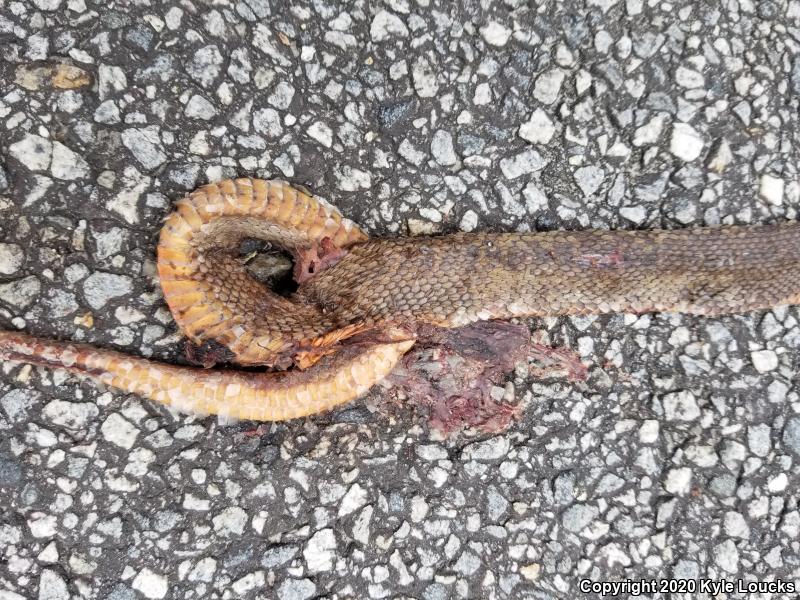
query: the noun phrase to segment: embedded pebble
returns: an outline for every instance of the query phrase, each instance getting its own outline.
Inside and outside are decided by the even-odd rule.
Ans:
[[[494,21],[492,21],[480,29],[481,36],[489,45],[500,47],[504,46],[508,41],[511,35],[511,30],[499,23]]]
[[[337,545],[333,530],[331,529],[324,529],[315,533],[309,540],[303,552],[303,555],[310,573],[317,573],[332,570]]]
[[[8,149],[10,156],[16,159],[31,171],[44,171],[49,168],[52,158],[53,146],[50,140],[34,134],[26,134],[24,138],[10,145]]]
[[[32,275],[6,283],[0,284],[0,302],[17,309],[23,309],[29,306],[39,294],[41,287],[41,282],[36,276]]]
[[[380,42],[384,41],[393,37],[407,37],[409,33],[407,26],[399,17],[386,10],[381,10],[375,16],[372,21],[370,29],[370,34],[373,41]]]
[[[755,351],[751,353],[751,358],[754,368],[760,373],[764,373],[775,370],[779,365],[778,357],[774,351],[770,349]]]
[[[770,204],[778,206],[782,204],[783,200],[785,183],[783,179],[767,174],[761,176],[759,188],[759,195]]]
[[[663,398],[664,414],[665,418],[669,421],[692,421],[696,419],[700,416],[700,410],[695,397],[690,390],[685,390],[668,394]]]
[[[454,165],[457,161],[457,157],[454,150],[452,135],[448,131],[439,130],[434,133],[431,143],[431,152],[436,161],[441,165],[445,166]]]
[[[537,152],[530,148],[509,158],[505,158],[500,161],[500,168],[504,176],[509,179],[515,179],[523,175],[532,173],[542,169],[548,162]]]
[[[131,423],[121,415],[117,413],[112,413],[102,424],[100,429],[104,438],[111,443],[121,448],[130,450],[134,445],[139,434],[138,429]]]
[[[553,122],[547,114],[540,109],[536,109],[528,120],[521,125],[519,129],[519,136],[524,139],[532,143],[541,144],[547,144],[552,138],[555,132],[555,127]]]
[[[67,180],[79,179],[88,176],[90,171],[88,163],[83,158],[63,144],[59,142],[54,142],[52,146],[52,159],[50,168],[53,176],[58,179]]]
[[[165,597],[169,590],[168,582],[165,576],[146,568],[144,568],[137,574],[132,583],[132,587],[141,593],[145,598],[152,599],[160,599]]]
[[[192,54],[191,60],[187,63],[186,68],[187,73],[200,84],[203,88],[207,88],[212,85],[219,75],[223,62],[223,58],[217,45],[209,45],[199,49]]]
[[[553,104],[559,96],[562,84],[564,80],[564,72],[559,69],[553,69],[538,76],[536,80],[533,92],[534,97],[540,102],[546,105]]]
[[[111,273],[99,272],[95,272],[85,279],[83,283],[83,291],[90,306],[96,310],[103,308],[110,300],[130,293],[133,289],[133,283],[130,277]]]
[[[24,255],[22,249],[19,245],[11,243],[0,243],[0,274],[5,275],[13,275],[20,269],[24,261]]]
[[[184,113],[188,118],[193,118],[205,120],[211,120],[217,113],[217,111],[213,104],[207,99],[199,94],[195,94],[190,99],[186,106]]]
[[[575,181],[585,196],[590,196],[596,192],[600,187],[604,179],[605,174],[602,168],[595,166],[588,166],[580,168],[575,171],[574,176]]]
[[[319,142],[319,143],[328,148],[332,147],[333,139],[333,133],[329,126],[320,120],[312,124],[308,129],[308,135]]]
[[[675,123],[673,127],[670,142],[670,150],[673,155],[686,162],[692,162],[700,156],[705,145],[705,141],[698,131],[688,124],[684,123]]]
[[[52,424],[65,427],[74,430],[84,430],[88,425],[99,413],[97,406],[93,403],[66,402],[59,400],[53,400],[46,405],[42,411],[42,415]]]
[[[154,127],[149,127],[140,129],[128,129],[122,132],[122,141],[126,148],[128,148],[139,163],[147,169],[153,169],[159,166],[167,160],[167,156],[162,150],[161,144],[158,134],[158,130]]]
[[[214,529],[218,534],[226,536],[237,535],[241,535],[243,531],[248,518],[246,512],[239,507],[229,507],[216,516],[212,520]]]
[[[70,595],[67,584],[61,576],[55,571],[51,569],[44,569],[41,573],[39,580],[38,600],[69,600]]]

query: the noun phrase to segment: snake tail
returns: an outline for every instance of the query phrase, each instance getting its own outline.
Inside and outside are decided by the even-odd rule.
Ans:
[[[234,419],[248,419],[264,421],[279,421],[305,416],[327,410],[363,395],[386,376],[415,342],[407,338],[385,343],[346,346],[332,356],[326,356],[317,363],[312,371],[292,371],[263,373],[233,370],[210,370],[192,367],[177,366],[75,343],[40,339],[23,333],[0,331],[0,360],[62,369],[127,393],[132,393],[170,407],[178,411]]]

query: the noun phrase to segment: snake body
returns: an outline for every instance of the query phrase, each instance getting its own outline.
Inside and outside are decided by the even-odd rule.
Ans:
[[[195,345],[210,342],[224,346],[239,365],[292,368],[283,372],[202,369],[167,364],[67,342],[47,341],[16,332],[0,332],[0,359],[59,367],[182,410],[258,420],[281,420],[313,414],[361,396],[388,373],[415,343],[419,326],[454,328],[482,320],[529,316],[665,311],[717,315],[800,303],[800,223],[751,226],[730,226],[661,231],[608,231],[458,234],[415,238],[372,239],[333,208],[282,182],[239,178],[204,186],[178,202],[162,228],[158,248],[158,270],[164,296],[180,329]],[[244,238],[261,238],[292,253],[303,268],[300,287],[288,298],[267,289],[250,275],[238,251]]]

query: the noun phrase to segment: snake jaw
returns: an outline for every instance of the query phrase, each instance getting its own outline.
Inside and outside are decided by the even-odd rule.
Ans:
[[[337,247],[330,238],[326,236],[307,247],[294,250],[293,254],[295,261],[293,272],[293,279],[299,285],[311,280],[319,273],[339,262],[350,251],[346,248]]]
[[[348,325],[334,330],[318,337],[300,342],[292,357],[295,366],[302,370],[310,368],[322,358],[332,354],[341,349],[343,344],[352,345],[358,344],[364,345],[392,344],[416,340],[416,336],[410,327],[397,325],[377,328],[373,326],[361,323]]]

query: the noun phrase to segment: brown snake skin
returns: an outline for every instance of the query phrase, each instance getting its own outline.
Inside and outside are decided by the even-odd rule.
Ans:
[[[501,234],[486,233],[372,240],[334,209],[282,182],[238,178],[204,186],[178,202],[163,226],[158,247],[158,270],[164,295],[181,331],[195,344],[213,342],[229,349],[238,365],[296,366],[285,372],[211,370],[171,365],[72,343],[41,340],[22,333],[0,331],[0,359],[58,367],[184,411],[260,420],[281,420],[313,414],[361,396],[388,373],[415,342],[417,326],[459,327],[481,320],[529,316],[662,311],[715,315],[800,303],[800,223],[756,226],[735,226],[667,231],[602,231]],[[242,238],[262,238],[294,254],[302,283],[290,299],[266,289],[250,275],[238,253]]]

